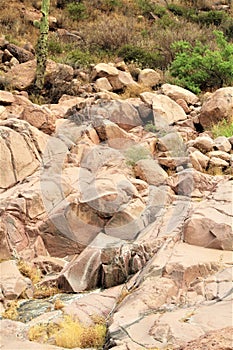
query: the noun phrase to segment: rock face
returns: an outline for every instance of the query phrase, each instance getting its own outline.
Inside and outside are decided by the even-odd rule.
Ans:
[[[34,130],[27,122],[19,121],[16,119],[9,119],[5,122],[1,122],[0,128],[1,140],[1,166],[2,172],[0,181],[0,188],[5,189],[17,183],[33,173],[39,166],[41,158],[38,152],[42,151],[36,142],[38,136],[41,137],[42,143],[45,143],[47,138],[45,134],[38,135],[37,129]],[[24,130],[23,134],[19,133]]]
[[[233,250],[233,233],[232,222],[233,218],[232,207],[232,199],[233,185],[231,181],[220,184],[212,195],[212,197],[204,201],[195,207],[185,224],[184,231],[184,239],[187,243],[205,247],[226,250]]]
[[[227,87],[219,89],[210,96],[203,105],[201,109],[199,119],[201,124],[203,128],[207,128],[215,124],[224,119],[231,120],[233,113],[233,87]]]

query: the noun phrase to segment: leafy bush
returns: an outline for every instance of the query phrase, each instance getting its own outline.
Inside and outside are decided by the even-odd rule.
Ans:
[[[60,41],[54,38],[51,38],[48,42],[48,50],[49,54],[53,55],[56,54],[61,54],[63,50],[61,43],[59,42]]]
[[[67,4],[66,8],[68,12],[71,19],[75,20],[79,20],[87,18],[88,16],[86,8],[84,4],[80,2],[74,2]]]
[[[216,39],[217,47],[214,51],[210,49],[208,45],[204,45],[199,42],[193,47],[188,41],[179,41],[172,44],[172,47],[175,51],[175,58],[171,64],[170,68],[170,72],[173,77],[176,77],[175,83],[189,89],[195,93],[200,93],[202,89],[211,88],[219,88],[225,85],[231,85],[233,82],[233,44],[227,42],[222,32],[218,31],[214,31]]]

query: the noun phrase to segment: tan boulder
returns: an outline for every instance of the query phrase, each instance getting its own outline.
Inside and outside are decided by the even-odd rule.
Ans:
[[[227,193],[232,194],[232,181],[224,182],[219,184],[215,193],[212,194],[212,198],[204,201],[195,207],[192,213],[185,223],[184,230],[184,239],[187,243],[205,247],[226,250],[233,250],[233,235],[232,222],[233,218],[232,207],[232,198],[222,196],[221,193]],[[223,203],[219,198],[219,193],[224,199]]]
[[[118,69],[113,66],[114,65],[103,63],[98,63],[93,69],[92,75],[92,79],[94,80],[97,78],[99,78],[111,76],[117,76],[119,73]]]
[[[208,165],[210,159],[209,157],[198,150],[196,150],[190,153],[190,159],[191,163],[195,170],[202,171],[206,169]]]
[[[144,203],[138,198],[132,200],[121,208],[119,210],[117,213],[113,214],[112,218],[108,221],[104,228],[106,234],[115,237],[120,238],[124,240],[133,240],[137,235],[144,227],[143,222],[141,216],[146,207]]]
[[[145,85],[143,86],[153,87],[160,83],[162,78],[161,75],[161,73],[152,69],[146,68],[148,69],[145,69],[141,70],[138,77],[138,81],[139,83]]]
[[[212,151],[214,147],[214,142],[211,137],[210,137],[207,135],[200,135],[195,139],[193,143],[193,147],[197,148],[198,149],[203,153],[206,153]]]
[[[207,128],[215,124],[224,119],[231,120],[233,113],[233,87],[226,87],[217,90],[204,102],[200,111],[200,117],[199,115],[200,124],[204,127],[202,128]]]
[[[14,96],[11,92],[5,91],[0,90],[0,105],[8,105],[12,104],[15,100]]]
[[[38,129],[48,134],[52,134],[55,130],[55,125],[56,117],[47,109],[39,106],[34,105],[32,106],[25,107],[22,113],[21,119],[25,120],[26,121]]]
[[[186,103],[191,104],[196,104],[199,100],[199,99],[195,94],[190,91],[183,88],[182,87],[170,84],[163,84],[161,87],[163,94],[169,97],[175,101],[176,101],[180,99],[184,100]]]
[[[227,138],[228,137],[222,136],[219,137],[214,140],[214,145],[215,149],[216,149],[220,151],[226,152],[230,152],[231,148],[231,144]]]
[[[113,90],[112,86],[106,77],[101,77],[103,78],[98,78],[95,82],[95,88],[98,90],[104,90],[111,91]]]
[[[0,179],[0,188],[5,189],[24,179],[35,171],[39,166],[41,159],[40,154],[44,151],[48,138],[48,136],[38,130],[25,121],[12,118],[1,122],[0,131],[2,137],[0,141],[1,143],[1,149],[5,151],[1,153],[1,158],[0,158],[2,173]]]
[[[167,96],[163,95],[159,95],[155,93],[145,92],[144,92],[140,94],[142,101],[152,107],[154,115],[154,121],[155,125],[161,128],[161,127],[165,127],[170,124],[172,124],[178,121],[185,120],[187,117],[182,107],[180,107],[177,103]]]
[[[146,182],[150,185],[153,185],[157,186],[162,184],[166,182],[166,180],[168,177],[168,175],[158,163],[156,160],[150,159],[140,159],[136,164],[134,168],[135,170],[135,175]]]
[[[128,72],[123,71],[119,70],[118,72],[119,72],[117,76],[109,76],[108,79],[113,89],[113,91],[115,91],[123,89],[124,87],[131,86],[138,86],[138,85],[133,79],[130,73]]]
[[[25,49],[15,45],[15,44],[10,43],[6,45],[6,49],[20,62],[18,63],[23,63],[34,59],[34,56],[30,51],[26,50]]]
[[[33,293],[32,289],[32,285],[31,281],[27,278],[24,277],[19,271],[17,267],[16,262],[12,260],[8,260],[0,263],[1,279],[1,287],[4,298],[9,299],[16,299],[24,292],[26,292],[26,295],[32,297]]]
[[[229,166],[229,163],[226,161],[218,157],[213,157],[215,156],[211,157],[210,161],[209,162],[210,166],[214,168],[225,168]]]
[[[36,73],[36,60],[31,60],[26,62],[22,63],[11,68],[11,70],[4,75],[11,85],[13,87],[18,90],[25,90],[32,86],[35,79]],[[73,77],[73,68],[70,66],[64,64],[56,63],[48,59],[45,76],[45,81],[51,83],[52,85],[56,85],[56,79],[60,81],[71,81]]]

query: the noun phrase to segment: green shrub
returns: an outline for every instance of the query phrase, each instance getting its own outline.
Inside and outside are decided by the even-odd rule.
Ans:
[[[76,49],[72,51],[67,55],[64,63],[71,65],[74,68],[79,68],[88,66],[91,63],[95,63],[95,57],[92,56],[89,51],[83,51],[79,49]]]
[[[224,11],[220,11],[212,10],[213,11],[201,12],[195,15],[190,15],[190,19],[199,23],[203,25],[207,25],[208,26],[213,24],[216,26],[218,26],[226,20],[227,16],[227,15]]]
[[[51,38],[48,42],[48,51],[50,55],[59,54],[61,54],[63,50],[62,45],[56,38]]]
[[[152,68],[159,67],[161,62],[162,58],[159,53],[155,52],[150,52],[143,48],[129,44],[127,45],[122,46],[120,50],[118,50],[118,56],[122,57],[125,61],[126,62],[133,62],[138,64],[144,68],[148,68],[148,67]]]
[[[87,10],[84,4],[80,2],[81,3],[73,2],[68,4],[67,4],[66,8],[68,12],[71,19],[75,20],[79,20],[83,19],[88,18]]]
[[[148,132],[154,132],[154,133],[158,131],[155,125],[151,122],[147,123],[144,127],[144,130]]]
[[[211,130],[212,133],[214,138],[216,138],[220,136],[231,137],[233,134],[233,121],[228,121],[225,119],[214,125],[213,126]]]
[[[151,157],[150,152],[148,149],[140,145],[136,145],[131,147],[125,152],[126,162],[127,165],[133,166],[137,163],[136,162],[142,159],[147,159]]]
[[[189,89],[195,93],[200,93],[200,91],[209,88],[219,88],[225,85],[231,85],[233,82],[233,44],[227,42],[222,32],[218,31],[214,31],[216,39],[217,47],[214,51],[210,49],[208,45],[204,45],[197,41],[194,47],[187,41],[178,41],[170,46],[175,50],[175,58],[171,64],[170,69],[171,75],[176,78],[175,83]]]
[[[147,17],[151,15],[151,13],[152,13],[160,18],[164,16],[166,13],[166,8],[162,6],[155,4],[152,1],[148,0],[137,0],[136,3],[136,5],[139,9],[142,14],[143,15]]]

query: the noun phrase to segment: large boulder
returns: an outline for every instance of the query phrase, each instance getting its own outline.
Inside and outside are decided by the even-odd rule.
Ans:
[[[185,120],[187,117],[182,107],[180,107],[177,103],[167,96],[154,93],[146,92],[144,92],[140,94],[140,96],[143,101],[144,102],[150,106],[152,106],[154,117],[154,122],[156,126],[161,127],[165,127],[179,121]]]
[[[18,63],[23,63],[34,59],[34,55],[29,51],[22,48],[11,43],[10,43],[6,45],[6,49],[20,62]]]
[[[37,136],[39,136],[44,146],[48,138],[45,134],[39,133],[37,129],[32,127],[27,122],[18,120],[13,118],[1,122],[0,128],[1,140],[0,138],[1,146],[1,156],[0,160],[2,172],[0,179],[0,188],[5,189],[23,180],[34,172],[39,166],[41,158],[40,157],[40,150],[37,142],[36,141]]]
[[[32,86],[36,77],[36,60],[31,60],[12,67],[10,71],[5,74],[5,77],[12,87],[18,90],[25,90]],[[46,68],[45,79],[46,82],[52,85],[56,85],[58,80],[59,82],[63,81],[71,81],[73,77],[73,68],[70,66],[64,64],[56,63],[52,60],[48,60]]]
[[[16,262],[12,260],[8,260],[0,263],[1,279],[1,288],[4,298],[9,299],[16,299],[24,292],[26,292],[26,296],[27,295],[32,297],[33,292],[32,291],[32,285],[31,281],[27,278],[24,277],[19,271],[17,267]]]
[[[152,69],[144,69],[140,71],[138,78],[138,82],[144,86],[153,87],[157,85],[161,82],[162,76],[161,78],[161,73],[156,71]]]
[[[233,237],[232,222],[233,218],[232,211],[232,181],[228,181],[219,184],[216,191],[212,194],[212,198],[205,200],[195,207],[189,218],[187,220],[184,227],[184,241],[190,244],[211,248],[226,250],[233,250]]]
[[[158,163],[156,160],[150,159],[140,159],[136,164],[134,168],[135,172],[135,175],[146,182],[150,185],[154,185],[157,186],[162,184],[165,183],[166,179],[167,179],[168,175]]]
[[[225,119],[231,120],[233,113],[233,87],[228,87],[219,89],[212,94],[211,94],[209,98],[204,102],[200,111],[199,121],[203,128],[208,128],[222,120]]]
[[[163,84],[161,88],[162,91],[164,95],[165,95],[176,101],[180,99],[181,99],[188,103],[189,104],[196,104],[199,100],[197,96],[193,93],[190,91],[178,86],[170,84]]]

